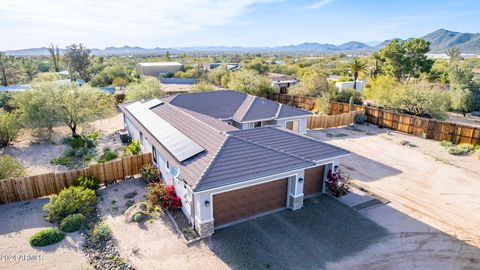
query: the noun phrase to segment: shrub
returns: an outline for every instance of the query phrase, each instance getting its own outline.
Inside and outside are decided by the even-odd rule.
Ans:
[[[465,155],[470,153],[471,152],[475,151],[475,147],[474,146],[470,144],[462,143],[463,144],[453,145],[453,144],[447,148],[448,153],[454,155]]]
[[[33,246],[45,246],[56,243],[64,239],[65,235],[65,234],[56,228],[48,228],[34,234],[30,239],[30,244]]]
[[[141,173],[142,177],[150,182],[156,182],[160,180],[160,173],[157,169],[156,167],[151,164],[145,164],[141,169]]]
[[[94,131],[89,133],[86,135],[86,139],[87,138],[94,141],[98,139],[100,135],[100,131]]]
[[[140,144],[139,140],[134,140],[125,148],[124,153],[125,151],[124,156],[127,156],[139,154],[141,150],[140,145]]]
[[[165,209],[175,209],[181,207],[181,199],[176,194],[173,185],[165,185],[162,183],[151,183],[148,188],[147,199],[151,205],[156,206],[160,206]]]
[[[17,114],[13,113],[5,113],[0,108],[0,148],[7,146],[11,143],[17,138],[20,133],[22,126],[20,119]]]
[[[60,225],[60,227],[61,231],[69,233],[70,232],[74,232],[79,230],[87,221],[87,219],[84,215],[79,213],[80,214],[73,214],[68,216],[64,219],[62,221]]]
[[[444,140],[440,142],[440,145],[447,148],[453,146],[453,143],[449,141],[445,140]]]
[[[74,149],[77,149],[81,148],[86,147],[86,142],[84,138],[82,136],[78,135],[73,135],[69,141],[70,146]]]
[[[132,219],[134,222],[141,222],[143,219],[144,215],[141,213],[138,213],[134,214],[134,215]]]
[[[334,99],[339,102],[349,103],[350,102],[350,98],[353,97],[353,103],[361,105],[363,103],[361,94],[360,92],[353,89],[345,88],[336,95]]]
[[[82,148],[81,148],[77,150],[74,150],[74,156],[78,158],[80,158],[84,156],[86,151]]]
[[[26,173],[26,169],[23,164],[18,161],[15,159],[7,155],[0,155],[0,179],[3,179],[13,177],[20,177],[25,175]]]
[[[367,119],[367,116],[364,114],[357,114],[355,117],[355,123],[360,124],[364,124]]]
[[[65,157],[61,157],[54,159],[51,160],[51,164],[56,165],[62,165],[66,166],[70,164],[71,162],[71,157],[67,156],[63,156]]]
[[[95,209],[96,199],[95,192],[90,189],[86,189],[82,187],[72,186],[68,188],[63,190],[57,195],[51,197],[49,203],[45,204],[44,209],[47,213],[47,219],[51,222],[57,222],[72,214],[80,213],[86,216],[90,213]]]
[[[91,176],[80,176],[75,182],[75,186],[78,186],[89,189],[94,190],[98,189],[99,185],[100,185],[100,181],[98,178]]]
[[[104,147],[103,153],[99,159],[98,161],[99,163],[103,163],[114,159],[118,157],[118,155],[117,153],[112,151],[110,148],[106,147],[105,149]]]
[[[110,227],[106,224],[102,222],[103,223],[100,223],[96,224],[92,230],[92,238],[95,243],[106,240],[110,237],[111,231]]]

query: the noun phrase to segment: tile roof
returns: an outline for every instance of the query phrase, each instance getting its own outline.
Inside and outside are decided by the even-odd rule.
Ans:
[[[177,95],[169,101],[172,105],[207,115],[215,118],[224,119],[232,119],[238,122],[249,121],[267,120],[285,117],[304,116],[312,114],[311,112],[275,102],[267,99],[250,95],[236,91],[230,90],[219,90],[221,91],[190,93],[183,93]]]

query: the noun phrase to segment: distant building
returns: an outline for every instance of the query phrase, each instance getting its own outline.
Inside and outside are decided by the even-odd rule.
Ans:
[[[277,89],[278,89],[281,94],[286,94],[288,90],[287,89],[291,86],[298,84],[298,80],[294,77],[290,75],[275,73],[269,73],[268,76],[267,76],[272,83],[272,87],[273,86]]]
[[[353,89],[354,83],[353,81],[348,81],[346,82],[336,82],[335,85],[337,87],[338,91],[342,91],[342,89],[348,88]],[[363,91],[364,87],[367,82],[363,80],[357,80],[356,83],[356,90],[359,91]]]
[[[141,77],[148,76],[152,76],[157,77],[161,75],[172,74],[182,70],[183,66],[181,63],[175,62],[151,62],[149,63],[138,63],[136,66],[137,71],[140,76]]]
[[[31,89],[31,85],[27,84],[23,84],[25,85],[14,85],[4,86],[0,85],[0,92],[16,92],[23,91]]]
[[[205,64],[204,67],[205,71],[210,71],[216,69],[220,67],[224,67],[228,70],[226,71],[234,71],[239,69],[240,67],[238,63],[207,63],[209,64]]]

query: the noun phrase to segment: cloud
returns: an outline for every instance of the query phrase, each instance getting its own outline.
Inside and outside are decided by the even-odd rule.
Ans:
[[[0,31],[4,37],[11,35],[9,43],[14,39],[30,39],[31,43],[34,39],[49,40],[61,40],[67,42],[72,42],[84,39],[91,40],[95,38],[106,40],[110,39],[119,40],[124,39],[124,44],[137,44],[174,37],[178,35],[211,27],[235,24],[237,20],[256,4],[272,2],[271,0],[164,0],[157,1],[111,0],[2,0],[0,7]],[[8,41],[3,38],[0,42],[0,48],[10,44],[2,44]]]
[[[303,7],[306,9],[317,9],[322,7],[332,2],[337,1],[335,0],[321,0],[317,2],[310,5]]]

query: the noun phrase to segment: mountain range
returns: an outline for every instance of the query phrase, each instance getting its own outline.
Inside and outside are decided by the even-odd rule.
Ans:
[[[108,47],[104,49],[92,49],[92,54],[97,55],[142,55],[163,54],[167,52],[174,53],[203,52],[271,52],[302,53],[370,53],[379,50],[392,40],[391,38],[382,42],[372,41],[364,43],[356,41],[352,41],[339,45],[316,43],[305,43],[294,45],[271,47],[252,47],[230,46],[200,46],[192,47],[158,48],[147,48],[126,46],[120,47]],[[459,47],[462,53],[471,53],[480,54],[480,33],[463,33],[451,31],[443,29],[440,29],[421,37],[430,42],[431,53],[444,53],[448,48]],[[41,48],[35,48],[5,51],[6,54],[18,56],[33,56],[48,55],[48,50],[45,46]],[[395,37],[394,39],[401,40]]]

